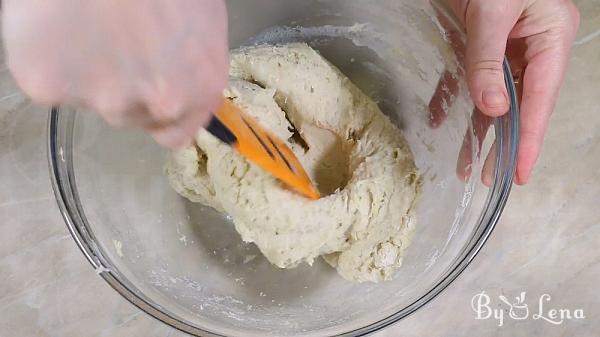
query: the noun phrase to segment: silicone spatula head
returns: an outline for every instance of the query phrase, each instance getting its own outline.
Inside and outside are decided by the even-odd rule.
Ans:
[[[261,127],[253,118],[247,115],[230,101],[226,99],[220,109],[216,113],[206,130],[221,140],[231,145],[243,156],[268,172],[296,191],[311,199],[318,199],[320,196],[298,159],[287,145],[280,139]]]

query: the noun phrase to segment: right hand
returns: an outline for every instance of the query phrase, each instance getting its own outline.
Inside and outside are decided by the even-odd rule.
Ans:
[[[5,0],[3,4],[3,34],[8,66],[21,88],[36,102],[51,104],[75,104],[95,110],[110,124],[116,126],[137,126],[148,130],[160,145],[168,147],[179,147],[190,143],[198,129],[207,124],[212,112],[220,106],[227,79],[228,58],[226,6],[223,0],[140,0],[107,0],[97,1],[63,0],[44,1],[34,0]]]

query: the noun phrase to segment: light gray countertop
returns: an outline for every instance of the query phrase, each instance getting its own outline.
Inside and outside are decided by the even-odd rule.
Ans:
[[[578,0],[577,4],[582,13],[582,23],[556,111],[553,115],[544,150],[529,186],[514,188],[499,224],[481,252],[463,274],[436,299],[412,315],[375,336],[598,336],[600,332],[600,196],[600,44],[600,0]],[[92,269],[72,240],[58,210],[50,184],[46,155],[46,115],[40,107],[29,106],[18,93],[10,96],[11,88],[2,87],[1,106],[27,105],[26,111],[17,113],[12,109],[0,108],[0,336],[145,336],[185,336],[136,309],[109,287]],[[491,309],[503,309],[503,324],[493,317],[478,320],[472,308],[472,298],[483,291],[489,297]],[[525,320],[511,318],[499,295],[504,295],[512,304],[523,291],[531,315]],[[586,318],[566,320],[559,324],[549,323],[552,308],[569,310],[572,317],[578,308]],[[542,297],[542,317],[534,318],[540,307]],[[519,315],[524,308],[515,308],[513,313]],[[548,293],[550,299],[541,296]]]

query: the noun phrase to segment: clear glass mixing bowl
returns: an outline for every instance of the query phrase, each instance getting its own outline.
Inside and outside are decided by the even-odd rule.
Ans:
[[[52,108],[49,120],[49,157],[56,196],[65,221],[82,251],[101,277],[132,303],[162,321],[188,333],[198,335],[256,336],[331,335],[358,336],[378,330],[400,320],[421,307],[438,294],[462,272],[482,246],[496,223],[508,196],[513,177],[518,136],[518,114],[514,87],[509,69],[505,67],[506,82],[512,99],[511,111],[501,119],[489,120],[474,112],[464,81],[462,65],[463,35],[447,11],[435,3],[419,1],[313,0],[233,0],[229,2],[231,47],[267,42],[306,41],[337,66],[378,103],[384,112],[401,127],[410,144],[423,179],[423,194],[417,214],[417,230],[400,271],[394,280],[377,284],[347,282],[321,260],[311,267],[304,265],[288,270],[281,270],[269,264],[252,244],[243,243],[228,218],[209,208],[188,202],[170,188],[162,170],[165,152],[142,132],[111,129],[93,114],[66,107]],[[489,149],[493,152],[486,164],[495,168],[490,189],[481,183],[481,169]],[[466,181],[457,172],[472,172]]]

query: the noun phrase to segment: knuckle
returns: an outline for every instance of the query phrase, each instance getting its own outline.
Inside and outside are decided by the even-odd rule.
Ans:
[[[503,73],[503,60],[493,59],[484,59],[482,60],[476,60],[472,63],[470,67],[472,72],[486,72],[490,73],[499,74]]]
[[[122,115],[113,112],[99,111],[99,113],[108,124],[114,127],[124,127],[125,125],[125,120]]]
[[[223,99],[223,88],[219,87],[214,87],[206,90],[205,96],[198,99],[194,103],[196,109],[203,113],[214,113],[221,106]]]
[[[208,69],[206,73],[210,75],[211,80],[202,82],[198,80],[199,85],[193,85],[189,93],[190,100],[188,101],[189,105],[193,105],[192,108],[203,113],[214,112],[221,104],[223,100],[223,92],[227,85],[228,78],[227,71],[223,71],[215,69]]]
[[[96,99],[93,103],[93,107],[99,111],[118,114],[124,113],[124,109],[125,105],[122,100],[114,96],[107,96],[106,98]],[[112,99],[109,97],[113,97]]]
[[[165,124],[172,124],[179,120],[184,115],[184,100],[180,91],[174,89],[172,85],[167,88],[155,89],[154,94],[147,98],[147,104],[151,115],[158,123]]]
[[[23,69],[20,67],[9,66],[10,69],[15,79],[23,91],[35,101],[45,103],[59,103],[64,100],[65,96],[57,82],[52,76],[47,76],[46,72],[39,72],[39,71]]]
[[[122,127],[127,125],[127,105],[125,99],[120,97],[116,95],[112,95],[106,94],[107,95],[98,96],[91,100],[90,107],[98,112],[106,121],[109,124],[116,127]]]
[[[533,98],[541,97],[545,98],[546,102],[551,103],[555,101],[558,95],[560,88],[560,84],[557,79],[539,78],[535,78],[529,77],[525,84],[525,89],[523,93],[523,96],[530,99]],[[561,71],[557,68],[549,69],[550,72],[557,73]]]
[[[157,123],[165,125],[174,124],[179,121],[182,115],[182,109],[173,106],[166,104],[168,105],[155,105],[150,108],[151,114],[153,119]]]
[[[542,132],[544,131],[539,128],[525,128],[521,130],[520,135],[523,144],[531,146],[533,144],[534,144],[543,137],[544,133]]]
[[[186,134],[177,126],[172,126],[150,131],[156,141],[163,146],[171,148],[175,148],[185,146],[192,138]]]

